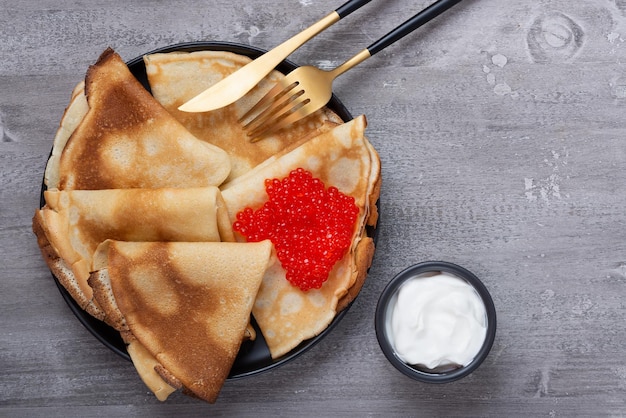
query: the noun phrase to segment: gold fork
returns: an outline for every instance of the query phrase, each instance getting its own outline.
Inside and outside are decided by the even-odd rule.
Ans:
[[[291,72],[282,79],[258,102],[244,115],[240,118],[240,122],[245,123],[244,128],[253,143],[311,114],[327,104],[332,96],[332,84],[335,78],[407,35],[462,0],[438,0],[339,66],[332,70],[321,70],[313,66],[306,66],[300,67]]]

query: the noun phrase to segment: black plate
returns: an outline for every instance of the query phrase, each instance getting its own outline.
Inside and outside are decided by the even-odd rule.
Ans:
[[[297,357],[309,349],[331,332],[348,311],[349,306],[336,316],[326,329],[314,338],[304,341],[288,353],[277,359],[272,358],[263,336],[254,320],[252,324],[257,332],[257,337],[255,341],[248,341],[243,343],[229,375],[228,380],[236,379],[261,373],[279,366]],[[125,345],[118,332],[103,322],[96,319],[81,309],[59,282],[57,278],[53,276],[62,296],[80,322],[103,344],[123,358],[130,361]],[[224,42],[195,42],[172,45],[148,52],[148,54],[178,51],[189,52],[204,50],[225,51],[248,56],[254,59],[263,54],[264,50],[241,44]],[[148,91],[150,91],[142,55],[127,62],[129,69]],[[345,121],[351,120],[352,116],[346,108],[334,94],[327,106],[340,116]],[[280,72],[287,73],[295,69],[297,65],[285,59],[277,68]],[[377,229],[371,228],[367,232],[376,241]],[[42,184],[40,203],[42,207],[45,203],[43,195],[46,186]]]

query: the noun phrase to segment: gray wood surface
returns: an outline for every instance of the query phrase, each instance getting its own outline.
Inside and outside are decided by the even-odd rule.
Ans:
[[[626,2],[622,0],[465,0],[443,16],[337,79],[334,90],[354,115],[365,114],[369,120],[368,136],[379,152],[383,166],[380,235],[373,266],[361,294],[338,327],[320,343],[293,362],[259,376],[227,382],[216,405],[208,405],[176,393],[163,405],[148,392],[131,365],[105,348],[73,316],[55,286],[31,231],[31,218],[38,204],[42,175],[55,131],[74,85],[108,45],[128,60],[162,46],[188,41],[224,40],[271,48],[340,5],[340,0],[212,0],[148,1],[0,0],[0,249],[0,416],[92,416],[297,415],[348,416],[378,415],[465,416],[626,416]],[[373,320],[377,299],[387,282],[402,269],[424,260],[446,260],[460,264],[477,274],[491,291],[498,311],[498,334],[490,356],[477,371],[460,381],[442,386],[412,382],[391,367],[376,343]],[[319,36],[289,58],[300,64],[311,63],[324,67],[335,66],[429,3],[423,0],[376,0]]]

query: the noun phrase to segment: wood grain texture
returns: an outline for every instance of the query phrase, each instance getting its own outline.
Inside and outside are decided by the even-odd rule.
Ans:
[[[0,267],[0,416],[93,416],[306,415],[345,416],[383,415],[466,416],[626,416],[626,3],[622,0],[585,1],[465,0],[443,16],[337,79],[334,89],[353,114],[365,114],[369,120],[368,136],[379,152],[383,166],[380,233],[377,251],[367,282],[348,314],[330,336],[293,362],[262,375],[228,382],[216,405],[209,406],[176,393],[162,405],[146,389],[131,365],[110,352],[84,329],[63,302],[41,257],[29,225],[38,202],[43,171],[56,129],[73,87],[106,46],[113,46],[126,60],[165,45],[200,40],[224,40],[271,48],[341,4],[327,0],[224,0],[163,2],[106,0],[94,3],[70,0],[0,1],[0,244],[4,255]],[[459,263],[480,277],[492,293],[498,313],[498,333],[488,360],[469,377],[448,385],[427,385],[410,381],[390,366],[377,345],[373,322],[377,299],[389,279],[410,264],[427,260],[444,260]],[[295,63],[334,67],[429,3],[422,0],[373,1],[290,56]]]

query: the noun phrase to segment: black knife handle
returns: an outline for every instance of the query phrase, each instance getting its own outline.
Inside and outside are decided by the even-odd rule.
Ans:
[[[372,0],[349,0],[341,6],[335,10],[341,19],[347,16],[358,9],[371,1]]]

